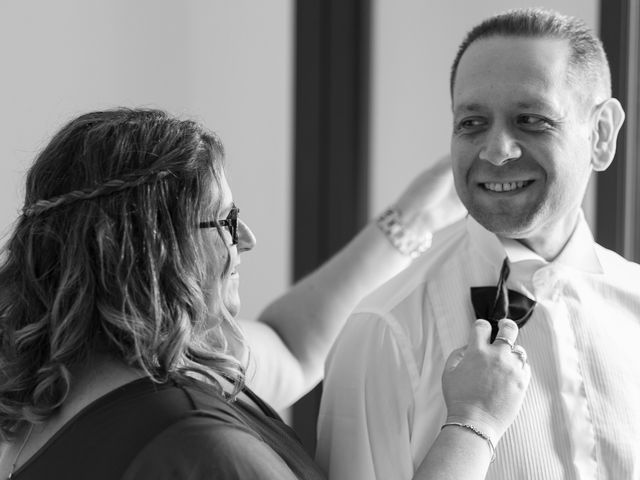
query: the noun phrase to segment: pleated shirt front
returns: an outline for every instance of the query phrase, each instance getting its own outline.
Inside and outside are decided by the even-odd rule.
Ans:
[[[364,301],[349,320],[329,358],[318,426],[318,460],[332,480],[361,479],[410,479],[436,437],[447,415],[440,385],[445,361],[450,352],[466,343],[474,317],[469,291],[472,286],[496,285],[503,257],[508,256],[512,265],[507,287],[526,293],[538,302],[533,314],[518,336],[518,343],[526,348],[533,375],[521,412],[497,446],[496,459],[489,469],[487,480],[536,479],[617,480],[640,479],[640,267],[595,244],[583,217],[562,253],[550,264],[514,240],[502,241],[469,218],[438,234],[431,251]]]

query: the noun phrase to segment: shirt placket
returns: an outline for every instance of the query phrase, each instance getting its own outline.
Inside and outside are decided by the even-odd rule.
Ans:
[[[551,328],[555,336],[556,366],[560,395],[565,417],[564,425],[558,425],[558,428],[565,428],[571,441],[571,455],[576,478],[580,480],[597,480],[597,465],[595,455],[596,441],[594,428],[585,391],[585,382],[580,360],[580,356],[571,319],[580,313],[576,306],[579,302],[572,294],[573,289],[565,288],[568,278],[568,272],[557,266],[547,266],[538,270],[532,277],[532,287],[540,306],[548,310]]]

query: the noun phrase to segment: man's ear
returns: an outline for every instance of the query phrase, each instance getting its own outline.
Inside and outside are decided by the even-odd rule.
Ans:
[[[593,120],[592,141],[592,166],[595,171],[605,171],[611,163],[615,155],[617,138],[619,132],[625,118],[625,113],[619,101],[614,98],[609,98],[598,106]]]

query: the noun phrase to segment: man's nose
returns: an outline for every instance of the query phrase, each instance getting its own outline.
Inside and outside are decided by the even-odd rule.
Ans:
[[[485,160],[497,166],[502,165],[510,161],[521,158],[522,152],[519,144],[512,134],[507,128],[501,127],[496,125],[488,132],[485,138],[485,142],[479,154],[480,159]]]
[[[253,249],[256,244],[256,238],[253,233],[247,225],[242,220],[238,219],[238,242],[237,247],[239,252],[249,251],[249,250]]]

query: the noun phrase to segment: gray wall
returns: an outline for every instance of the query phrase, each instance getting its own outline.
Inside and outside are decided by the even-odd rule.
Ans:
[[[218,133],[225,143],[229,164],[228,175],[242,218],[246,220],[258,238],[256,250],[245,255],[240,269],[243,302],[242,317],[251,318],[272,298],[288,286],[290,274],[290,222],[292,47],[293,0],[252,1],[248,0],[39,0],[9,0],[0,2],[0,58],[2,62],[0,82],[0,231],[6,234],[22,206],[24,173],[39,150],[65,121],[86,111],[123,105],[157,107],[200,120]]]

